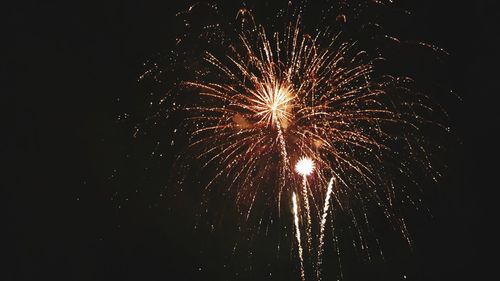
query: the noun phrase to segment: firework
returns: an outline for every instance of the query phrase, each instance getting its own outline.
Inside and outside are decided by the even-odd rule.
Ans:
[[[293,213],[294,217],[295,233],[296,240],[298,247],[298,253],[299,257],[300,267],[301,280],[304,281],[305,279],[304,267],[303,262],[303,253],[301,237],[300,233],[299,218],[298,209],[297,198],[294,192],[292,194]]]
[[[344,211],[352,215],[352,222],[361,234],[356,215],[351,209],[354,204],[362,207],[368,201],[374,201],[383,211],[388,220],[395,221],[406,231],[405,223],[392,215],[394,191],[390,173],[394,170],[411,179],[411,172],[406,160],[392,170],[387,165],[403,157],[419,162],[417,155],[426,153],[418,132],[421,125],[429,122],[426,117],[433,112],[432,102],[428,97],[412,90],[411,79],[378,74],[376,66],[381,57],[371,57],[349,40],[341,41],[339,35],[326,32],[307,34],[302,31],[300,18],[290,21],[282,32],[268,33],[263,26],[257,25],[249,11],[240,10],[238,16],[243,21],[238,40],[234,41],[223,56],[207,51],[204,57],[209,69],[199,79],[182,82],[183,88],[198,95],[197,100],[183,108],[189,114],[188,123],[192,129],[189,146],[196,152],[196,158],[202,160],[205,166],[212,164],[218,170],[208,186],[217,180],[224,180],[235,195],[236,203],[251,202],[245,212],[247,219],[258,196],[265,190],[266,196],[260,196],[270,207],[275,206],[279,217],[283,208],[289,207],[281,201],[292,199],[293,216],[300,263],[301,279],[305,280],[304,259],[317,259],[316,278],[320,279],[325,226],[329,213]],[[305,229],[307,256],[303,254],[300,232],[301,224]],[[314,241],[311,230],[318,221],[319,237]],[[316,241],[319,250],[314,254],[311,248]],[[362,222],[369,223],[365,211]],[[365,241],[361,241],[363,249],[367,248]],[[296,162],[294,174],[291,164]],[[316,207],[322,201],[323,208]],[[398,154],[392,147],[398,147]]]
[[[305,178],[313,172],[314,166],[314,161],[309,158],[301,158],[297,163],[295,167],[296,172],[303,176]]]
[[[313,172],[314,166],[314,161],[307,157],[304,157],[299,160],[295,166],[296,172],[303,176],[302,185],[302,199],[304,202],[304,206],[307,224],[306,225],[307,248],[309,255],[311,252],[312,239],[311,234],[311,227],[312,223],[310,210],[309,195],[307,181],[307,176]]]
[[[324,234],[325,226],[329,208],[330,208],[330,202],[331,196],[333,189],[334,178],[332,177],[329,182],[328,185],[321,218],[320,227],[319,241],[318,248],[318,255],[317,268],[316,272],[318,281],[319,280],[321,280],[321,274],[322,256],[324,240]]]

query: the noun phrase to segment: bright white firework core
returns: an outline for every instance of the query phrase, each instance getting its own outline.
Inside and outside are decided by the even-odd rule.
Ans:
[[[295,166],[295,171],[300,174],[304,176],[307,176],[312,173],[312,172],[314,168],[314,164],[313,160],[307,157],[304,157],[300,159]]]

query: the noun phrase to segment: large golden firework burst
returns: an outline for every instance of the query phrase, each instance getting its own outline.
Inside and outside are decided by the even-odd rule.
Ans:
[[[248,10],[240,10],[238,14],[243,24],[237,40],[223,57],[207,51],[205,59],[209,66],[210,75],[195,81],[184,81],[183,86],[199,95],[197,101],[187,109],[192,130],[190,147],[198,149],[196,157],[208,165],[213,164],[217,171],[209,185],[216,180],[224,180],[229,188],[235,191],[237,202],[245,202],[246,209],[241,212],[248,218],[255,200],[266,200],[280,212],[284,206],[289,209],[292,201],[297,242],[300,250],[301,274],[304,280],[302,244],[306,244],[305,256],[317,259],[317,277],[320,278],[321,256],[327,212],[334,210],[345,210],[352,215],[354,223],[359,224],[351,207],[373,201],[382,209],[386,217],[400,225],[403,233],[407,237],[404,221],[394,218],[392,211],[394,196],[391,170],[411,178],[408,161],[426,162],[427,158],[418,156],[426,153],[418,131],[421,125],[429,122],[427,116],[433,112],[432,101],[426,96],[411,89],[411,79],[378,74],[375,67],[381,57],[373,57],[358,48],[355,42],[342,41],[339,35],[326,32],[307,34],[302,31],[300,18],[290,22],[282,32],[268,33],[263,26],[257,25]],[[315,243],[311,229],[315,225],[319,226],[319,235]],[[305,242],[300,241],[300,227],[305,229]],[[312,253],[311,248],[316,242],[320,252]],[[368,225],[368,219],[365,215],[363,219]]]

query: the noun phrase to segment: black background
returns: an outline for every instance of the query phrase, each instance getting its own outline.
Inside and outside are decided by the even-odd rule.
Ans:
[[[8,26],[14,37],[6,43],[11,47],[5,58],[6,93],[3,105],[5,113],[15,104],[14,134],[10,133],[11,116],[7,116],[2,148],[5,156],[13,155],[16,184],[3,186],[7,193],[7,249],[12,249],[4,280],[261,280],[271,271],[278,275],[270,280],[297,278],[297,272],[288,273],[290,258],[280,259],[275,268],[257,267],[252,274],[244,270],[244,255],[231,258],[230,232],[193,231],[193,198],[184,198],[173,206],[159,196],[162,192],[152,180],[140,178],[119,192],[120,181],[114,179],[131,170],[125,156],[135,147],[130,138],[131,130],[117,121],[117,117],[131,106],[120,104],[120,99],[133,100],[132,96],[144,94],[136,79],[144,71],[142,63],[166,47],[175,33],[175,13],[186,6],[179,1],[155,1],[136,3],[124,1],[103,1],[97,4],[67,1],[51,1],[44,3],[21,3],[7,12]],[[493,219],[495,207],[493,194],[498,185],[495,179],[498,165],[496,161],[498,118],[497,42],[500,13],[495,1],[446,1],[401,2],[413,13],[406,22],[411,37],[434,43],[451,53],[445,60],[444,79],[464,101],[447,105],[451,116],[451,124],[462,145],[452,145],[454,154],[443,187],[433,195],[430,202],[433,218],[414,228],[416,247],[402,258],[396,257],[372,264],[359,263],[357,272],[347,272],[346,280],[404,280],[403,274],[409,280],[485,280],[495,268],[495,236],[492,231],[499,219]],[[331,275],[324,280],[336,280]]]

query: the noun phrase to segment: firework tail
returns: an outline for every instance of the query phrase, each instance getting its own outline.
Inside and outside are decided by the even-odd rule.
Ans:
[[[311,229],[312,225],[311,221],[310,206],[308,197],[307,186],[307,176],[305,175],[303,176],[302,185],[302,195],[303,199],[306,218],[306,234],[305,232],[307,245],[308,254],[310,255],[312,251],[311,249],[312,241]]]
[[[333,188],[334,178],[333,176],[328,183],[327,191],[324,203],[321,220],[320,229],[319,239],[318,250],[318,257],[316,273],[317,277],[317,280],[321,280],[321,274],[322,256],[324,240],[324,231],[328,212],[330,205],[330,200]]]
[[[297,200],[295,192],[293,192],[292,197],[293,211],[294,215],[295,235],[297,242],[298,248],[298,252],[300,264],[300,268],[301,280],[305,281],[305,277],[303,259],[303,251],[302,247],[300,231],[299,220],[298,207]]]
[[[278,199],[278,213],[282,212],[281,211],[280,205],[282,192],[284,187],[286,183],[286,177],[287,169],[289,165],[288,155],[287,154],[286,145],[281,127],[281,125],[278,120],[274,119],[276,120],[278,136],[278,140],[281,152],[281,154],[283,161],[281,176],[280,183]]]

